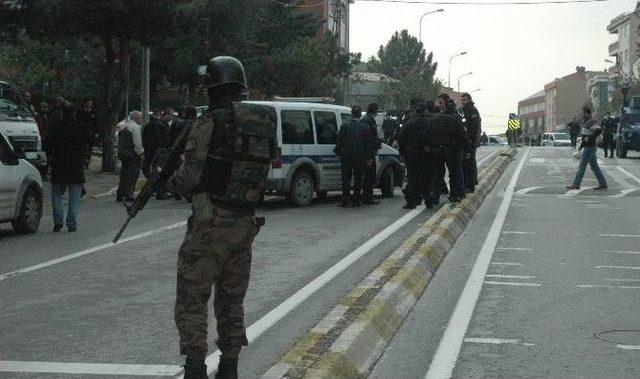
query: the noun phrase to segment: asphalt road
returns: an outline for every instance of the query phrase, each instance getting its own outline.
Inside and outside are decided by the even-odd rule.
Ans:
[[[45,214],[38,234],[15,236],[7,225],[0,225],[0,378],[56,378],[89,377],[93,374],[160,377],[176,373],[183,361],[179,354],[173,317],[176,253],[184,235],[189,206],[186,202],[154,201],[134,220],[118,245],[109,244],[125,217],[125,210],[109,198],[85,199],[82,205],[78,232],[52,233],[51,214]],[[383,200],[381,205],[350,209],[338,208],[339,194],[331,194],[327,203],[316,202],[305,208],[290,207],[283,199],[272,199],[258,212],[268,220],[254,243],[252,276],[245,304],[250,345],[242,352],[240,374],[244,378],[258,377],[270,367],[302,336],[331,310],[339,300],[424,222],[432,213],[421,208],[410,212],[400,209],[404,202],[398,190],[396,198]],[[494,148],[480,148],[478,159],[498,151]],[[211,353],[214,349],[215,332],[209,334]],[[210,330],[215,331],[215,319],[210,311]]]
[[[427,289],[371,373],[370,378],[459,378],[475,377],[640,378],[640,267],[640,157],[635,153],[628,159],[599,159],[610,188],[606,191],[593,191],[597,183],[589,169],[581,190],[566,192],[564,186],[570,184],[577,168],[577,161],[571,159],[567,148],[532,148],[520,148],[516,163],[510,166],[443,263]]]

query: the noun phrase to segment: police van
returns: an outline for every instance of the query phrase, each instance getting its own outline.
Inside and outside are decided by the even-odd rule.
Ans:
[[[272,162],[266,186],[267,193],[286,196],[296,206],[307,206],[313,199],[315,194],[320,198],[325,198],[328,191],[341,191],[341,163],[334,151],[339,126],[352,118],[349,107],[330,104],[307,102],[279,101],[248,101],[247,103],[257,104],[273,107],[277,115],[277,138],[279,150],[279,158]],[[404,175],[404,165],[400,162],[399,151],[383,143],[376,157],[377,167],[376,187],[381,189],[383,197],[393,197],[395,186],[402,186]]]

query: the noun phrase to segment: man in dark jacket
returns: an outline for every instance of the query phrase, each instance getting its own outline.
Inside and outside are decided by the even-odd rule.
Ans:
[[[403,209],[414,209],[424,200],[428,208],[432,208],[434,204],[429,196],[433,174],[431,170],[430,154],[427,155],[426,146],[430,125],[429,118],[426,113],[427,106],[424,101],[420,100],[414,104],[414,110],[413,114],[407,121],[399,138],[399,145],[400,153],[404,160],[407,171],[407,184],[404,190],[406,203]]]
[[[373,192],[376,180],[376,156],[378,151],[381,147],[381,143],[378,135],[377,124],[375,118],[378,114],[379,108],[376,103],[372,103],[367,106],[367,112],[362,121],[369,127],[369,140],[372,141],[366,154],[367,161],[373,162],[365,168],[364,181],[363,188],[362,203],[368,205],[379,204],[379,201],[375,201],[373,197]]]
[[[49,118],[45,149],[51,160],[52,205],[54,226],[54,232],[59,232],[65,223],[62,196],[68,190],[69,194],[68,209],[66,224],[69,232],[77,231],[77,215],[79,210],[82,186],[85,181],[84,170],[84,158],[83,153],[85,147],[92,137],[86,129],[79,127],[74,105],[69,102],[65,102],[62,107],[55,110]]]
[[[352,119],[341,126],[337,137],[336,146],[334,151],[341,161],[342,189],[343,197],[340,207],[356,206],[360,206],[363,181],[365,168],[372,163],[367,157],[367,152],[371,143],[368,126],[360,120],[361,114],[361,108],[355,105],[351,110]],[[351,182],[353,176],[354,184],[353,194],[351,194]]]
[[[617,125],[614,119],[608,114],[602,122],[603,134],[603,141],[604,157],[607,158],[608,156],[608,151],[610,151],[610,157],[613,158],[615,150],[615,143],[614,136],[617,129]]]
[[[580,133],[582,141],[580,149],[582,150],[580,154],[580,164],[572,185],[565,187],[569,190],[579,189],[586,170],[586,165],[590,166],[600,185],[594,188],[596,190],[606,190],[608,187],[606,180],[597,162],[597,151],[596,140],[598,136],[602,131],[592,118],[592,110],[586,106],[582,110],[583,113],[582,118],[583,122],[581,126]]]
[[[77,111],[78,128],[85,129],[84,133],[92,137],[90,139],[84,148],[84,154],[85,166],[87,169],[90,163],[93,146],[97,133],[97,116],[95,111],[93,108],[93,100],[87,98],[82,101],[81,107]]]
[[[480,143],[480,138],[482,133],[481,124],[481,118],[477,109],[469,93],[464,93],[461,98],[462,104],[461,111],[464,117],[465,137],[465,153],[463,167],[465,182],[466,192],[471,193],[475,192],[475,187],[478,183],[477,171],[476,150]]]
[[[443,110],[443,112],[433,116],[428,148],[432,151],[432,158],[434,162],[434,167],[446,165],[449,172],[450,195],[449,200],[453,202],[461,201],[465,196],[463,171],[462,170],[462,149],[464,142],[464,130],[461,118],[457,113],[455,103],[445,94],[438,96],[438,108]],[[438,185],[434,186],[434,198],[439,198],[441,193]],[[437,182],[442,179],[436,176],[435,181]]]
[[[145,158],[143,164],[143,172],[148,179],[151,175],[151,171],[154,160],[157,159],[156,155],[159,150],[169,146],[169,126],[167,122],[172,117],[172,111],[167,111],[159,112],[158,110],[154,110],[154,112],[148,123],[142,128],[142,143],[145,153]],[[161,185],[156,194],[156,200],[164,200],[169,198],[164,190],[164,185]],[[167,118],[166,113],[168,113],[171,117]]]
[[[569,122],[567,126],[568,126],[570,137],[572,147],[575,148],[577,145],[577,139],[579,135],[580,129],[580,124],[577,120],[576,118],[573,118],[571,122]]]

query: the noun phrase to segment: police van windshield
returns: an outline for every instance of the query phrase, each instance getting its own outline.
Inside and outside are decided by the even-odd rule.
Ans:
[[[0,82],[0,116],[17,117],[30,117],[30,114],[22,97],[18,91],[7,83],[3,82]]]

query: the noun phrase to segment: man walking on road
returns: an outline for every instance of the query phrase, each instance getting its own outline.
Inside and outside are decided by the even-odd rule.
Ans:
[[[477,171],[476,150],[479,145],[480,137],[482,133],[481,122],[481,118],[477,109],[469,93],[464,93],[461,98],[462,102],[462,106],[461,110],[465,121],[465,143],[466,147],[463,168],[465,179],[465,188],[467,193],[471,193],[475,192],[475,187],[478,183]]]
[[[139,176],[144,151],[141,134],[140,126],[143,121],[142,113],[138,111],[131,111],[129,119],[118,125],[117,141],[118,151],[118,157],[121,162],[120,179],[117,194],[116,201],[129,203],[133,202],[133,194],[135,190],[135,185]]]
[[[613,158],[614,157],[615,145],[614,135],[616,132],[617,126],[615,120],[608,114],[602,122],[603,132],[603,141],[604,157],[606,158],[608,157],[608,153],[610,150],[610,157]]]
[[[254,217],[256,205],[261,199],[271,162],[276,157],[276,113],[270,108],[257,105],[239,103],[246,88],[246,76],[241,62],[232,57],[221,56],[211,59],[207,66],[205,83],[208,88],[210,108],[190,129],[185,146],[185,161],[170,180],[170,188],[191,199],[192,209],[184,241],[178,253],[175,319],[180,338],[180,353],[186,356],[184,379],[208,379],[205,361],[208,350],[208,302],[215,285],[214,309],[218,334],[216,343],[221,352],[216,378],[237,378],[238,357],[242,347],[248,344],[245,328],[243,303],[249,282],[252,255],[251,245],[265,219]]]
[[[363,190],[362,203],[368,205],[379,204],[379,201],[374,200],[373,193],[376,180],[376,174],[377,170],[376,165],[376,155],[381,146],[378,134],[377,125],[375,118],[378,114],[379,108],[376,103],[370,103],[367,108],[367,113],[363,120],[363,121],[369,128],[369,139],[373,142],[369,145],[370,149],[367,153],[367,161],[372,163],[365,168]]]
[[[433,198],[438,199],[441,193],[441,189],[438,183],[443,180],[444,168],[445,164],[449,174],[450,193],[449,200],[453,202],[461,201],[465,197],[464,180],[462,168],[462,149],[464,141],[464,130],[462,122],[459,116],[454,102],[447,94],[443,94],[438,97],[438,108],[443,109],[443,113],[437,114],[432,120],[432,124],[430,136],[430,146],[428,146],[433,153],[434,168],[436,173]]]
[[[340,206],[343,207],[356,206],[360,206],[364,173],[368,163],[366,155],[369,148],[369,127],[360,120],[362,112],[360,106],[354,106],[351,110],[352,119],[341,126],[334,151],[341,161],[342,192],[343,196]],[[351,181],[353,177],[354,183],[353,194],[351,194]]]
[[[572,185],[566,187],[570,190],[580,189],[581,182],[583,178],[588,164],[598,180],[599,186],[593,189],[604,190],[608,188],[606,180],[597,162],[597,150],[596,141],[597,137],[602,131],[592,118],[592,110],[585,106],[582,110],[582,123],[580,133],[582,141],[579,167]]]

